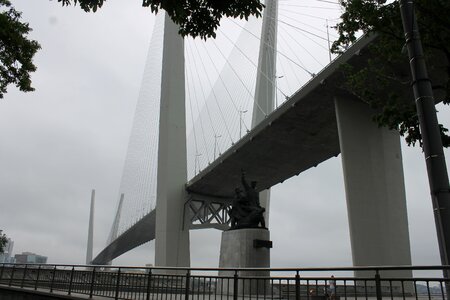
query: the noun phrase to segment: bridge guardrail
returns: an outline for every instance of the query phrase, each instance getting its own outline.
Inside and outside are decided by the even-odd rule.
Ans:
[[[401,266],[379,267],[317,268],[229,269],[207,268],[167,268],[153,267],[149,268],[116,266],[17,264],[0,264],[0,296],[2,285],[23,289],[45,291],[49,293],[80,294],[118,299],[175,300],[220,300],[257,299],[317,300],[384,299],[424,299],[432,300],[436,299],[449,300],[450,281],[442,275],[444,271],[450,270],[450,266],[427,266],[405,267]],[[262,275],[245,276],[250,272]],[[410,274],[400,278],[398,274]]]

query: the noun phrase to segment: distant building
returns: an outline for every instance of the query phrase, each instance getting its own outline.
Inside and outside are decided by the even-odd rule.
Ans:
[[[12,257],[11,257],[13,249],[14,243],[10,238],[8,238],[4,249],[4,253],[0,254],[0,263],[10,263],[14,262],[14,258]]]
[[[45,256],[38,255],[34,253],[28,252],[22,252],[22,254],[16,254],[14,258],[15,258],[15,263],[20,264],[35,263],[42,264],[46,264],[47,262],[47,257]]]

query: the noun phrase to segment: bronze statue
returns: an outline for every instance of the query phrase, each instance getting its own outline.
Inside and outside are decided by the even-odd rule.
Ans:
[[[263,214],[265,210],[264,208],[260,206],[259,197],[259,193],[255,190],[256,186],[256,181],[252,181],[250,186],[245,178],[245,173],[243,170],[241,180],[242,184],[245,190],[245,195],[240,188],[235,188],[235,197],[232,203],[232,207],[229,213],[230,217],[230,223],[231,229],[252,228],[258,228],[260,223],[262,228],[265,228],[265,222]]]

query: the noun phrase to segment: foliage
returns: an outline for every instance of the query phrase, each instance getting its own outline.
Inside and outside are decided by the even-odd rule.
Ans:
[[[2,233],[2,230],[0,230],[0,254],[3,253],[4,253],[4,249],[6,245],[7,241],[7,239],[6,235]]]
[[[260,0],[163,0],[142,0],[143,7],[150,7],[152,12],[156,13],[161,9],[165,10],[173,21],[181,27],[179,31],[183,36],[188,35],[195,37],[199,36],[202,38],[215,37],[215,32],[218,27],[222,17],[244,18],[246,19],[251,15],[260,16],[263,6]],[[93,11],[94,12],[103,5],[106,0],[58,0],[64,6],[79,3],[80,7],[87,12]]]
[[[10,0],[0,0],[0,99],[6,93],[8,84],[14,84],[22,91],[26,92],[35,90],[31,85],[30,73],[36,70],[32,60],[34,55],[41,46],[36,41],[28,39],[27,36],[31,29],[27,23],[21,23],[21,13],[15,10],[12,6]]]
[[[341,15],[342,21],[336,26],[340,37],[333,43],[332,52],[341,52],[354,42],[359,34],[377,32],[379,36],[377,43],[370,48],[374,54],[367,67],[357,71],[348,66],[343,69],[347,77],[346,88],[368,103],[379,112],[373,117],[379,125],[398,130],[405,138],[408,145],[414,145],[417,141],[421,146],[421,138],[418,119],[414,103],[408,99],[402,99],[393,92],[389,95],[389,99],[379,99],[375,97],[381,91],[387,91],[394,81],[397,84],[410,86],[410,79],[399,75],[397,66],[401,63],[408,64],[408,57],[404,47],[405,42],[398,1],[387,4],[382,0],[340,0],[345,12]],[[415,9],[426,59],[439,57],[437,69],[432,71],[445,77],[446,84],[433,86],[436,101],[442,101],[448,105],[450,101],[450,19],[450,0],[415,0]],[[447,134],[447,129],[440,124],[444,147],[450,146],[450,138]]]

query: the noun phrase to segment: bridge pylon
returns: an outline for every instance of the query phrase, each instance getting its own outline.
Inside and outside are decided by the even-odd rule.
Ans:
[[[178,33],[178,28],[166,14],[164,24],[163,51],[161,86],[161,97],[158,154],[156,214],[155,245],[155,266],[190,267],[189,229],[183,226],[184,203],[186,199],[185,183],[187,182],[186,137],[185,88],[184,40]]]
[[[93,189],[91,193],[90,212],[89,222],[88,233],[87,245],[86,260],[86,264],[91,264],[93,257],[93,240],[94,222],[94,218],[95,198],[95,190]]]
[[[278,0],[266,0],[262,26],[258,63],[257,77],[255,91],[255,98],[252,117],[252,129],[256,126],[270,114],[274,109],[274,105],[276,90],[276,65],[277,43],[278,6]],[[266,225],[269,228],[270,190],[270,189],[260,191],[260,205],[266,209],[265,213]]]

